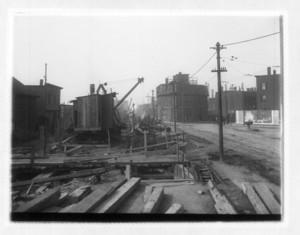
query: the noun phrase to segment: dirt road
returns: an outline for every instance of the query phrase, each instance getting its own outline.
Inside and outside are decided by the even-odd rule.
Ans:
[[[282,153],[282,146],[281,131],[280,127],[270,126],[251,126],[251,130],[248,130],[246,126],[237,125],[233,124],[234,125],[225,125],[223,129],[224,137],[224,160],[227,164],[246,167],[250,170],[266,178],[275,184],[280,185],[280,178]],[[201,149],[202,153],[208,155],[213,159],[219,158],[219,141],[218,126],[215,124],[178,124],[179,129],[183,130],[192,136],[195,140],[204,144]]]

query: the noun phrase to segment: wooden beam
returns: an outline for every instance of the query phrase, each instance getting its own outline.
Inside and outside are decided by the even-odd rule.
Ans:
[[[247,195],[257,214],[270,214],[263,202],[262,202],[260,198],[256,193],[254,189],[251,184],[247,182],[243,182],[242,185],[243,192]]]
[[[80,172],[76,173],[59,176],[56,176],[43,179],[35,180],[33,181],[36,183],[40,183],[56,181],[68,179],[84,177],[96,174],[101,174],[105,172],[105,169],[103,168],[99,168],[97,169],[93,169],[89,171]],[[12,184],[12,187],[18,187],[27,185],[31,184],[33,180],[25,180],[27,181],[22,181],[16,182]]]
[[[84,198],[89,194],[91,193],[91,186],[89,185],[87,186],[85,188],[85,186],[78,188],[68,195],[67,203],[68,202],[70,204],[78,203],[80,201]]]
[[[112,213],[116,211],[119,207],[126,199],[138,186],[140,182],[140,178],[131,178],[131,179],[117,190],[104,205],[101,206],[94,211],[96,213]]]
[[[56,187],[58,188],[50,189],[48,191],[34,199],[24,204],[14,211],[15,212],[39,212],[43,211],[43,210],[53,206],[56,204],[60,196],[60,188]]]
[[[147,202],[144,206],[141,213],[157,213],[159,209],[161,203],[163,199],[164,193],[164,188],[162,187],[158,187],[154,189]]]
[[[267,186],[263,183],[255,183],[253,185],[256,192],[267,207],[267,208],[271,213],[272,214],[281,214],[281,207],[280,205],[274,197],[272,193]]]
[[[94,191],[89,195],[83,199],[78,203],[71,207],[69,207],[59,212],[70,213],[88,213],[92,211],[110,195],[117,190],[120,186],[126,182],[126,179],[121,179],[119,180],[114,182],[106,188],[104,189],[97,189]]]
[[[208,182],[209,189],[210,187],[210,192],[215,202],[215,207],[218,213],[221,214],[238,214],[237,211],[233,205],[226,196],[227,195],[222,195],[218,189],[213,183],[210,179]]]
[[[166,165],[176,163],[180,164],[184,164],[188,165],[191,163],[188,161],[175,161],[173,160],[169,161],[163,160],[165,161],[148,161],[144,160],[146,161],[132,161],[132,164],[130,161],[122,162],[116,162],[106,163],[109,165],[126,165],[130,164],[135,165]]]
[[[72,148],[69,150],[65,151],[65,155],[66,153],[67,155],[73,152],[82,148],[84,146],[81,145],[77,145],[79,146],[76,146]]]
[[[149,199],[149,198],[152,193],[153,187],[151,184],[150,186],[146,186],[143,198],[143,201],[146,203]]]
[[[181,204],[175,203],[164,213],[167,214],[179,214],[184,212],[184,208]]]

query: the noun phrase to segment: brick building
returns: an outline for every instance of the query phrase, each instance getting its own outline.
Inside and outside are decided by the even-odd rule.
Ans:
[[[194,122],[207,120],[208,112],[208,91],[206,86],[202,85],[193,84],[193,82],[189,80],[189,75],[180,73],[173,76],[173,80],[169,82],[166,78],[166,83],[159,85],[156,89],[157,99],[158,119],[165,121],[174,122],[174,117],[176,114],[176,120],[179,122]],[[175,115],[174,114],[174,106],[175,108]]]
[[[260,110],[279,110],[280,108],[280,81],[281,77],[280,74],[276,74],[276,70],[273,70],[273,74],[271,74],[271,67],[267,67],[267,75],[262,75],[256,76],[257,94],[257,109]]]
[[[246,91],[236,90],[236,88],[232,89],[234,90],[228,90],[222,91],[222,114],[225,119],[229,122],[235,122],[235,114],[237,110],[256,110],[257,108],[257,98],[256,92],[254,88],[250,88]],[[216,107],[218,107],[218,100],[216,97]],[[218,97],[218,91],[215,96]]]

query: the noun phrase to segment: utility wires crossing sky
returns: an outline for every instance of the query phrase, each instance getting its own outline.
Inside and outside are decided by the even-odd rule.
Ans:
[[[227,46],[239,44],[247,42],[256,40],[271,36],[275,35],[280,33],[281,32],[276,32],[271,34],[270,34],[254,38],[250,39],[237,42],[225,44],[222,46]]]

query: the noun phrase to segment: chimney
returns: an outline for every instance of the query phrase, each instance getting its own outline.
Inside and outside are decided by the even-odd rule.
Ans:
[[[267,67],[267,75],[271,75],[271,67]]]
[[[43,79],[40,79],[40,86],[43,86]]]
[[[244,83],[242,83],[241,86],[242,91],[244,91]]]
[[[276,70],[273,70],[273,75],[276,75]]]
[[[225,91],[227,91],[227,84],[225,84]]]
[[[168,85],[168,78],[165,79],[165,84]]]
[[[211,93],[211,98],[214,98],[214,90],[212,88]]]
[[[90,84],[90,93],[91,95],[95,93],[95,84]]]
[[[234,87],[234,91],[238,90],[237,89],[237,87]]]

